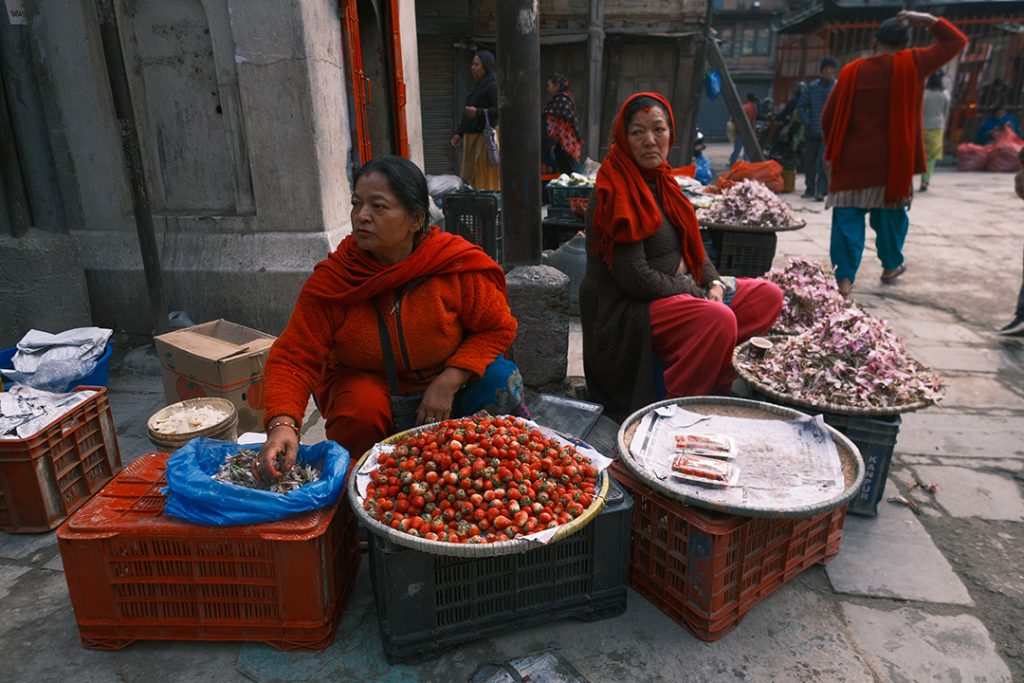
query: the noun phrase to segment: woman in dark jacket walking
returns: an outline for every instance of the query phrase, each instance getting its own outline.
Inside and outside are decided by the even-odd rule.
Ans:
[[[569,80],[563,74],[554,73],[547,82],[547,91],[551,98],[543,111],[544,134],[543,139],[543,161],[550,168],[566,174],[578,172],[582,148],[582,141],[577,128],[575,107]]]
[[[498,99],[497,82],[495,76],[495,58],[489,51],[481,50],[475,54],[470,67],[475,84],[468,95],[462,119],[457,131],[451,139],[451,146],[456,147],[462,145],[463,153],[461,175],[464,180],[478,190],[500,190],[499,164],[490,164],[483,134],[486,121],[498,132]]]

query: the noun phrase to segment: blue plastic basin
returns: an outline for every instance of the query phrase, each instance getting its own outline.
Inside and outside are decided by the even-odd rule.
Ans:
[[[79,386],[99,386],[108,387],[109,363],[112,353],[112,345],[108,343],[103,354],[98,361],[96,366],[90,374],[78,381],[70,385],[69,390]],[[17,350],[15,346],[0,351],[0,368],[9,369],[13,369],[12,359]]]

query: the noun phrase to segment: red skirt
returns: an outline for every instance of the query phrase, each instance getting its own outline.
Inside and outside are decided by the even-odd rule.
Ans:
[[[767,333],[781,310],[783,295],[779,287],[765,280],[741,278],[737,280],[737,290],[729,305],[684,294],[653,300],[650,306],[650,317],[653,352],[667,365],[664,375],[667,398],[695,396],[726,392],[736,376],[732,368],[732,354],[735,346],[753,336]]]

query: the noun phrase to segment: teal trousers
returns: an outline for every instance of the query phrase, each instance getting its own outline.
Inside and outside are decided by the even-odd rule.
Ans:
[[[849,279],[853,283],[859,268],[865,244],[865,214],[870,213],[870,225],[876,234],[876,247],[878,255],[884,269],[891,270],[899,267],[904,261],[902,250],[908,230],[909,222],[906,208],[890,209],[864,209],[848,207],[835,207],[832,214],[830,252],[831,261],[836,270],[835,275],[837,280]]]

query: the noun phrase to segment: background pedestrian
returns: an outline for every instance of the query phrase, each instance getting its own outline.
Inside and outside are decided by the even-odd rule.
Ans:
[[[835,77],[837,70],[837,61],[828,55],[821,61],[819,69],[819,78],[812,82],[805,88],[798,101],[796,111],[804,127],[804,165],[806,186],[803,196],[821,202],[828,191],[828,175],[824,165],[824,143],[821,124],[821,115],[830,94],[835,84]]]
[[[478,190],[500,190],[500,168],[498,164],[490,164],[483,133],[487,122],[497,131],[498,125],[498,92],[495,74],[495,58],[489,51],[481,50],[474,55],[470,68],[474,84],[467,97],[463,115],[457,131],[450,141],[453,147],[463,146],[461,173],[463,180]]]
[[[840,291],[848,296],[858,271],[865,243],[865,216],[870,212],[870,225],[876,233],[877,252],[883,267],[881,283],[892,283],[907,270],[902,249],[909,225],[907,211],[912,193],[913,175],[925,171],[922,117],[925,78],[962,51],[968,39],[948,21],[923,13],[904,11],[884,22],[876,32],[873,56],[855,60],[844,67],[820,118],[826,146],[825,159],[832,166],[827,207],[833,208],[830,253]],[[928,27],[938,42],[926,48],[907,49],[910,27]]]
[[[929,76],[924,94],[923,109],[923,126],[927,169],[922,177],[920,191],[927,192],[936,163],[943,155],[943,137],[950,99],[943,86],[943,72],[939,70]]]
[[[551,98],[542,113],[544,129],[542,151],[545,164],[560,173],[569,174],[579,170],[582,147],[582,140],[577,127],[576,114],[570,81],[562,74],[554,72],[547,82],[547,92]]]
[[[755,127],[758,113],[758,98],[753,93],[747,93],[745,101],[742,106],[743,112],[749,121],[752,131]],[[730,157],[730,166],[735,164],[742,154],[743,161],[750,160],[743,146],[743,138],[735,128],[735,136],[733,142],[733,151]]]

